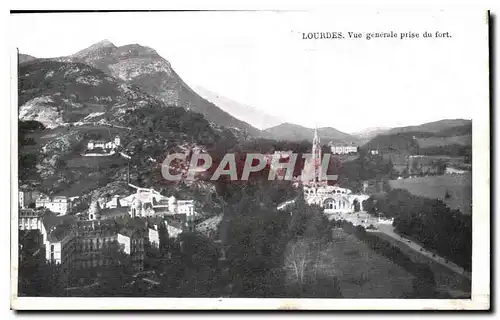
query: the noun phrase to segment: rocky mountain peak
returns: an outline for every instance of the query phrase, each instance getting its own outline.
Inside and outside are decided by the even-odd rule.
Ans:
[[[95,55],[99,55],[105,53],[111,53],[116,50],[117,47],[111,42],[109,40],[105,39],[94,44],[85,49],[81,50],[76,53],[72,55],[72,57],[77,58],[82,58]]]

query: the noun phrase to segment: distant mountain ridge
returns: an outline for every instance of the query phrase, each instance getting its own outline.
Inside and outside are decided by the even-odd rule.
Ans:
[[[18,57],[19,61],[19,63],[21,63],[37,59],[36,57],[26,54],[19,53]]]
[[[383,134],[388,132],[391,128],[387,127],[370,127],[363,130],[355,132],[350,134],[360,139],[361,143],[363,143],[367,142],[371,139],[378,135]]]
[[[264,112],[252,107],[240,103],[220,95],[200,86],[196,86],[194,89],[197,93],[207,100],[215,104],[220,108],[239,119],[244,121],[261,130],[281,124],[283,121],[276,117],[269,115]]]
[[[467,125],[471,124],[471,120],[461,119],[444,119],[442,120],[425,123],[420,125],[399,127],[393,128],[386,132],[389,134],[405,132],[432,132],[436,133],[446,129],[461,126]]]
[[[284,123],[277,126],[264,130],[264,137],[270,138],[278,140],[299,141],[305,140],[312,141],[315,129],[289,123]],[[359,139],[351,135],[330,127],[324,127],[322,128],[318,128],[318,134],[323,144],[325,144],[331,141],[341,143],[356,143]]]
[[[413,154],[428,153],[432,152],[435,153],[444,152],[458,154],[463,154],[463,150],[471,147],[472,143],[472,124],[471,120],[457,119],[446,119],[427,123],[416,126],[411,126],[395,128],[374,137],[361,147],[365,149],[378,149],[385,152],[408,153]]]

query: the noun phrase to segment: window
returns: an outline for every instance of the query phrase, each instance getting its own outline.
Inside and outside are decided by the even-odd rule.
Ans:
[[[51,245],[51,250],[49,251],[54,252],[54,245]]]

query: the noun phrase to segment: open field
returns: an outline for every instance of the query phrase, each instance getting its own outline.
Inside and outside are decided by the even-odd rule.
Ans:
[[[424,172],[428,170],[428,169],[433,170],[433,163],[440,161],[444,162],[447,166],[467,170],[471,170],[471,165],[464,163],[464,157],[454,157],[441,155],[439,156],[413,155],[411,160],[417,162],[419,166],[421,165]],[[393,164],[395,170],[401,174],[407,167],[410,163],[409,154],[399,154],[393,153],[391,154],[384,154],[383,156],[386,161],[391,160]]]
[[[417,138],[418,143],[421,148],[434,147],[447,146],[445,145],[457,144],[466,146],[467,145],[472,145],[472,135],[461,135],[463,136],[440,137]]]
[[[390,184],[392,188],[406,189],[411,193],[420,196],[443,200],[450,208],[459,210],[464,214],[470,215],[472,212],[472,174],[469,172],[461,175],[451,175],[447,174],[438,176],[433,176],[419,177],[396,180],[391,180]],[[447,190],[450,196],[450,199],[445,199],[445,197]]]
[[[333,229],[333,241],[329,242],[326,248],[320,251],[317,271],[319,276],[324,279],[330,279],[337,278],[339,281],[339,286],[343,298],[401,298],[413,292],[412,285],[414,277],[402,268],[397,265],[386,258],[374,252],[354,236],[346,233],[340,229]],[[314,261],[318,252],[309,253]],[[293,278],[293,274],[289,277]]]
[[[465,277],[432,260],[419,252],[418,252],[401,242],[389,236],[382,232],[375,232],[376,235],[402,250],[410,259],[417,263],[423,263],[428,264],[434,274],[437,290],[442,293],[447,293],[454,298],[469,298],[471,290],[471,281]]]

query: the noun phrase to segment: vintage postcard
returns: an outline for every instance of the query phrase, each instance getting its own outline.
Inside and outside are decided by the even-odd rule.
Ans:
[[[150,12],[11,12],[12,143],[11,274],[11,307],[16,310],[155,309],[438,310],[488,310],[490,306],[490,216],[489,11],[362,11],[318,10],[314,11],[172,11]]]

